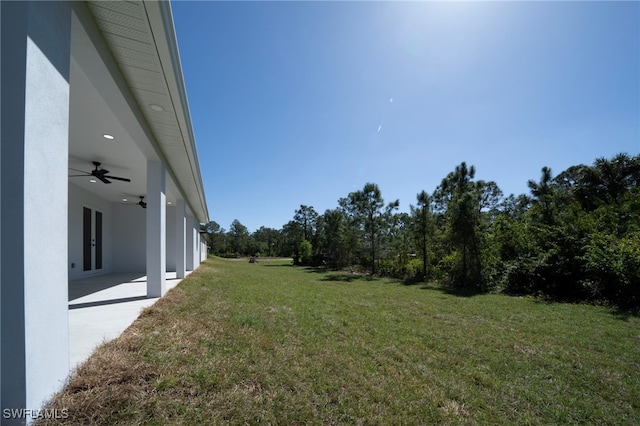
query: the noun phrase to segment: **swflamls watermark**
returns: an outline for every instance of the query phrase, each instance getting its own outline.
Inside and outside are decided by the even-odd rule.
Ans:
[[[67,408],[59,409],[12,409],[6,408],[2,410],[2,417],[5,419],[29,419],[33,420],[42,419],[65,419],[69,417],[69,411]]]

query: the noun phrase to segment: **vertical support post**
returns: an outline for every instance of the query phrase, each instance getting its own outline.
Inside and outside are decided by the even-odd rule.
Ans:
[[[199,265],[199,243],[200,239],[199,228],[199,224],[197,219],[195,216],[191,219],[193,220],[192,224],[193,240],[193,269],[195,270]]]
[[[146,198],[147,202],[146,247],[147,251],[146,255],[147,281],[147,297],[159,297],[163,296],[166,290],[166,173],[164,165],[161,161],[157,161],[147,160],[147,194]]]
[[[63,385],[69,371],[68,305],[68,218],[68,179],[69,83],[71,20],[71,4],[67,2],[0,2],[1,36],[1,83],[0,191],[3,202],[0,206],[0,232],[2,236],[0,254],[0,308],[0,409],[39,409],[44,401]],[[25,424],[31,418],[2,418],[2,424]]]
[[[178,199],[176,205],[176,278],[184,278],[186,274],[186,205],[184,199]]]
[[[194,232],[195,230],[194,238],[194,251],[195,249],[194,258],[194,265],[197,269],[198,265],[199,267],[200,261],[201,237],[199,224],[197,220],[197,218],[195,218],[194,223]]]
[[[192,271],[195,269],[194,260],[194,238],[193,225],[194,221],[193,216],[187,214],[186,227],[186,248],[186,269]]]

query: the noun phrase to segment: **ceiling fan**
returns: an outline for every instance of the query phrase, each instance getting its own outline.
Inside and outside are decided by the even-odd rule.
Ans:
[[[70,169],[84,174],[75,175],[71,175],[68,177],[81,177],[92,176],[100,180],[106,184],[110,184],[112,182],[109,180],[118,180],[126,182],[131,182],[131,180],[127,178],[120,177],[107,175],[110,171],[103,169],[99,168],[102,163],[94,161],[92,162],[95,167],[95,169],[90,172],[86,172],[81,170],[70,168]]]
[[[140,200],[137,204],[141,206],[144,210],[145,209],[147,208],[147,204],[144,200],[145,197],[143,196],[139,196]]]
[[[133,204],[133,202],[129,203],[129,196],[133,197],[132,195],[128,194],[123,194],[126,198],[122,199],[123,204],[127,206],[131,206],[138,205],[144,209],[148,208],[147,207],[147,202],[144,201],[145,196],[136,196],[139,197],[139,201],[137,203]]]

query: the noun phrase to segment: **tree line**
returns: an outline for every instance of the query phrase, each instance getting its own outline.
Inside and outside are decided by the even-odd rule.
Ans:
[[[463,162],[445,177],[431,194],[421,190],[408,213],[398,211],[399,200],[385,203],[378,185],[370,183],[338,200],[336,207],[320,214],[311,206],[301,205],[291,220],[280,229],[262,227],[251,234],[238,220],[234,220],[228,231],[214,221],[204,226],[212,254],[223,256],[291,256],[295,264],[340,268],[356,268],[376,275],[421,281],[436,281],[451,287],[536,295],[558,300],[605,302],[623,307],[640,306],[640,157],[619,154],[610,159],[598,158],[591,166],[581,165],[573,166],[554,176],[549,167],[543,167],[539,180],[528,180],[529,194],[505,196],[494,181],[475,180],[475,168]]]

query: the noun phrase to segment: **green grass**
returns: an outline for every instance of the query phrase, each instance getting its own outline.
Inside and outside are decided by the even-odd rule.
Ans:
[[[601,307],[546,303],[530,299],[491,294],[464,297],[420,285],[407,286],[395,281],[291,266],[289,261],[262,261],[257,264],[213,258],[208,261],[137,320],[119,339],[102,346],[55,399],[51,408],[69,408],[69,424],[330,424],[587,424],[640,425],[640,319]]]

